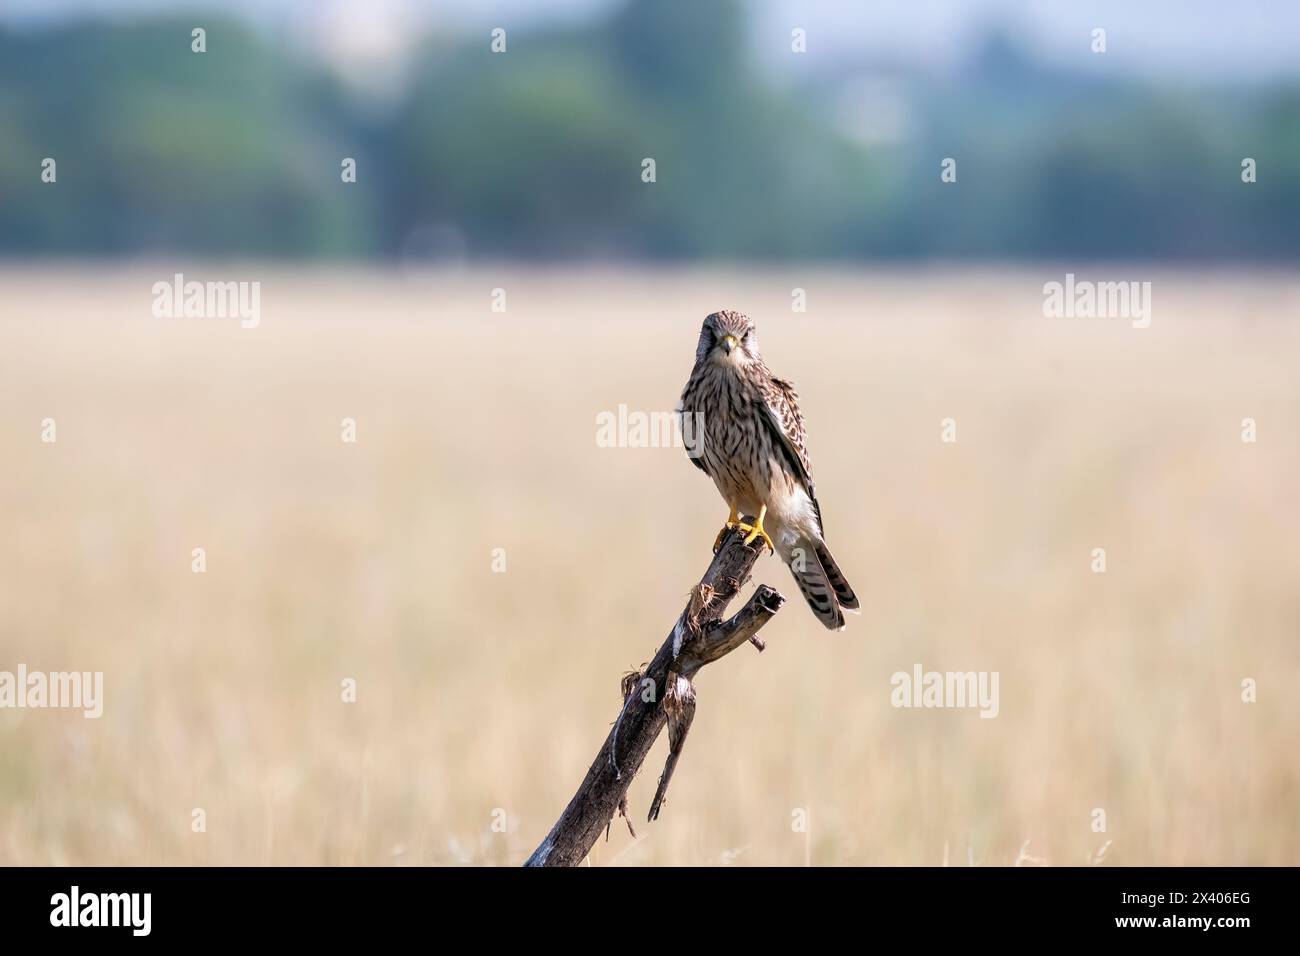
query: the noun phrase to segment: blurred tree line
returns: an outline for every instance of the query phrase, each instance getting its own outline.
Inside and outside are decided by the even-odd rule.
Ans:
[[[324,67],[277,47],[238,21],[207,19],[208,54],[190,52],[191,20],[85,21],[41,32],[0,32],[0,253],[11,255],[109,255],[160,252],[297,258],[478,256],[640,258],[1097,257],[1284,259],[1300,252],[1300,92],[1295,88],[1161,87],[1048,70],[996,33],[954,75],[897,75],[907,113],[904,134],[883,143],[857,136],[841,116],[854,88],[829,75],[779,87],[750,60],[740,5],[736,1],[632,0],[601,21],[510,36],[507,54],[491,54],[486,37],[427,40],[399,100],[380,109],[359,97]],[[1240,165],[1247,155],[1258,160],[1258,183],[1243,184]],[[358,182],[341,183],[340,160],[356,157]],[[940,182],[942,158],[957,159],[957,183]],[[57,159],[57,185],[39,179],[44,157]],[[641,182],[642,158],[656,159],[657,183]]]

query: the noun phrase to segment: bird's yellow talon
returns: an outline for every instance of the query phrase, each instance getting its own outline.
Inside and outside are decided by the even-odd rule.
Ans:
[[[749,532],[743,543],[747,545],[761,537],[771,553],[775,553],[774,543],[763,527],[763,522],[768,507],[762,505],[754,526],[740,524],[741,529]]]
[[[736,506],[732,505],[728,519],[716,537],[713,548],[713,552],[716,553],[720,550],[723,540],[729,531],[737,527],[748,530],[748,526],[742,525],[739,519],[739,514]]]

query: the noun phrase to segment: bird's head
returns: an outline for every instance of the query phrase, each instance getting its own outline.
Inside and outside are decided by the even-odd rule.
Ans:
[[[696,362],[711,361],[721,365],[737,368],[761,361],[754,323],[748,316],[736,311],[724,310],[709,315],[704,321],[697,349]]]

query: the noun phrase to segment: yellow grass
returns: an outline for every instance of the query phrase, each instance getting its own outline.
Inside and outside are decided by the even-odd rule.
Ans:
[[[661,820],[642,823],[666,747],[661,739],[630,795],[640,842],[617,823],[592,864],[1013,864],[1017,859],[1081,865],[1108,841],[1106,864],[1295,864],[1300,846],[1300,642],[1300,281],[1275,275],[1096,270],[1100,277],[1154,279],[1154,322],[1143,331],[1120,319],[1043,319],[1041,284],[1065,271],[538,271],[514,266],[434,273],[289,271],[252,264],[186,268],[189,278],[262,280],[262,326],[244,331],[235,320],[153,319],[150,287],[174,268],[1,271],[0,368],[0,669],[103,670],[106,708],[98,722],[67,711],[0,710],[0,864],[518,864],[542,837],[582,777],[618,709],[619,676],[654,653],[702,570],[726,506],[679,449],[598,449],[594,425],[599,411],[672,409],[687,375],[701,317],[725,306],[754,315],[770,365],[801,388],[829,541],[865,609],[837,636],[819,627],[776,559],[762,558],[755,574],[793,599],[764,633],[766,654],[745,648],[700,675],[697,721]],[[1001,714],[892,708],[889,677],[920,662],[926,669],[999,671]],[[808,289],[807,315],[788,308],[794,286]],[[507,289],[508,313],[488,311],[493,287]],[[1258,443],[1240,441],[1242,418],[1258,420]],[[1107,549],[1107,574],[1089,570],[1094,547]],[[342,418],[357,419],[357,443],[340,441]],[[57,420],[57,444],[40,442],[42,419]],[[940,443],[943,418],[957,420],[957,443]],[[1241,702],[1242,679],[1258,681],[1258,703]],[[340,701],[342,679],[358,681],[357,703]],[[207,549],[207,573],[190,572],[195,547]],[[190,832],[194,807],[207,811],[207,833]],[[492,573],[492,549],[506,549],[506,573]],[[1107,833],[1091,830],[1093,808],[1106,810]]]

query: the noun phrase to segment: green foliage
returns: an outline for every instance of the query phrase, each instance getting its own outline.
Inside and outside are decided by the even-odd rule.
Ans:
[[[1026,59],[999,34],[954,76],[899,76],[908,128],[894,141],[868,143],[853,136],[841,113],[853,89],[823,76],[780,90],[751,61],[739,2],[632,0],[603,21],[564,30],[511,35],[508,54],[492,54],[485,40],[427,43],[400,101],[388,108],[365,107],[322,71],[229,19],[208,22],[208,54],[190,52],[188,21],[88,22],[38,33],[0,33],[0,253],[24,255],[175,252],[275,257],[472,255],[537,257],[834,258],[926,256],[1288,258],[1300,251],[1300,93],[1292,89],[1177,89],[1052,73]],[[345,155],[358,159],[358,183],[342,185],[338,165]],[[58,159],[58,185],[40,183],[40,163],[46,155]],[[1245,155],[1259,161],[1259,183],[1242,184],[1239,165]],[[958,182],[940,183],[939,162],[946,155],[958,159]],[[658,182],[641,182],[641,162],[655,159]]]

